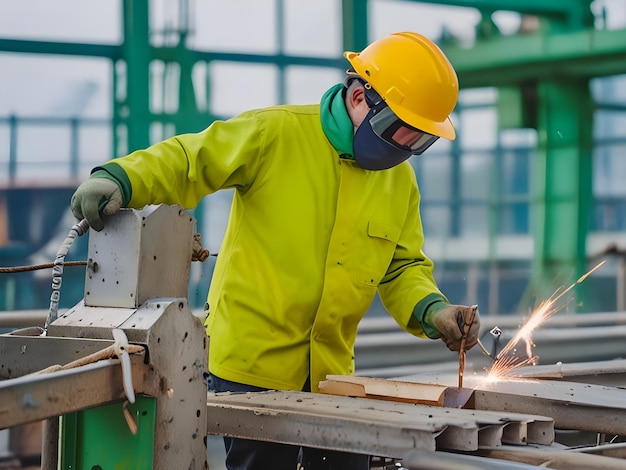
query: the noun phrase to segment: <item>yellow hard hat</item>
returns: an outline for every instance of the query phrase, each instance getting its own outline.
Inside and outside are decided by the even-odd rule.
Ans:
[[[373,42],[361,52],[344,52],[344,56],[351,64],[356,74],[364,78],[385,101],[398,118],[410,125],[431,134],[451,140],[455,139],[455,131],[449,117],[457,103],[459,86],[455,70],[439,47],[425,36],[412,32],[398,32]]]

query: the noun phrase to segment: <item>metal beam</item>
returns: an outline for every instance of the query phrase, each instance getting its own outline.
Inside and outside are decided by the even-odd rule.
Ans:
[[[342,58],[330,57],[310,57],[296,56],[279,53],[273,54],[237,53],[210,51],[194,50],[190,52],[194,59],[200,61],[213,62],[217,61],[228,62],[236,62],[277,65],[282,66],[299,66],[322,67],[337,68],[344,70],[348,64],[346,60]],[[163,46],[153,48],[152,58],[167,61],[176,61],[178,52],[176,48]]]
[[[534,245],[533,274],[527,297],[529,306],[535,305],[535,298],[548,298],[559,286],[572,284],[586,272],[586,243],[589,221],[589,205],[593,198],[591,177],[592,173],[592,134],[593,110],[588,80],[571,77],[567,79],[543,80],[538,86],[540,104],[538,116],[538,151],[533,166],[533,195],[532,206],[534,225]],[[577,305],[584,305],[583,285],[576,285]]]
[[[626,459],[626,443],[621,442],[611,444],[609,443],[604,443],[600,445],[584,447],[582,447],[571,449],[572,452],[606,456],[619,458]]]
[[[448,45],[441,46],[457,71],[461,89],[480,87],[508,85],[517,85],[530,80],[538,80],[548,78],[570,79],[575,77],[584,78],[622,74],[626,73],[626,29],[618,30],[601,30],[590,29],[580,31],[546,35],[542,34],[501,36],[496,40],[478,40],[471,48]]]
[[[379,400],[298,392],[270,391],[251,393],[209,393],[207,398],[208,434],[212,434],[353,452],[388,457],[401,457],[414,449],[432,452],[437,448],[472,451],[484,446],[496,446],[504,442],[548,444],[552,442],[554,429],[552,419],[535,415],[443,408]]]
[[[122,370],[119,359],[108,359],[76,368],[43,374],[33,374],[0,382],[0,429],[42,420],[104,404],[124,400],[125,396],[122,378]],[[143,355],[131,355],[133,384],[137,393],[143,393],[148,389],[157,390],[158,382],[154,369],[143,363]]]
[[[368,45],[368,0],[342,0],[342,16],[343,46],[345,50],[352,51],[360,51]]]
[[[124,153],[129,153],[138,149],[147,147],[151,144],[150,137],[150,99],[151,93],[150,68],[151,50],[149,28],[149,2],[145,0],[123,0],[124,11],[123,22],[124,40],[123,45],[126,74],[125,88],[123,92],[123,99],[119,100],[120,93],[116,90],[115,95],[116,100],[114,111],[118,119],[125,116],[127,125],[127,147]]]
[[[480,455],[491,458],[498,459],[505,459],[535,465],[538,467],[546,467],[554,469],[569,470],[595,469],[612,470],[622,470],[626,467],[623,459],[610,457],[599,455],[592,455],[579,452],[574,454],[571,450],[536,448],[523,448],[508,446],[496,449],[488,449],[479,451]]]
[[[66,55],[90,57],[98,57],[112,59],[116,59],[121,58],[122,52],[121,46],[115,45],[80,43],[76,43],[53,41],[25,40],[16,39],[0,38],[0,51],[5,52],[36,54],[47,54]]]
[[[89,57],[99,57],[117,60],[123,58],[123,47],[118,45],[90,44],[63,42],[57,42],[0,38],[0,52],[13,52],[27,54],[66,55]],[[300,66],[323,67],[345,69],[347,62],[341,57],[308,57],[278,53],[273,54],[242,53],[217,51],[187,50],[195,61],[207,61],[240,62],[262,64],[277,64],[287,66]],[[174,62],[178,60],[179,47],[164,46],[150,47],[150,59],[155,59]]]
[[[518,463],[513,463],[509,460],[501,460],[467,454],[453,453],[444,451],[431,453],[420,451],[412,451],[406,457],[402,459],[402,469],[411,470],[447,470],[452,469],[461,470],[536,470],[537,466]]]
[[[561,381],[533,381],[521,379],[489,379],[484,375],[466,376],[464,386],[474,389],[473,403],[467,404],[477,410],[485,410],[520,413],[533,413],[554,418],[555,428],[580,430],[617,435],[626,435],[626,389]],[[421,374],[398,379],[419,383],[431,383],[453,386],[457,380],[456,374]]]
[[[614,387],[626,388],[626,359],[573,363],[563,363],[531,366],[519,368],[515,372],[515,377],[534,379],[565,380],[571,382],[600,385]]]
[[[40,371],[53,365],[63,365],[97,352],[113,344],[112,340],[76,338],[61,338],[49,336],[22,336],[9,334],[0,336],[0,380],[13,379]]]
[[[419,0],[419,3],[426,3],[462,7],[475,8],[481,10],[494,11],[503,10],[536,15],[544,15],[567,16],[581,9],[584,3],[589,3],[589,0],[572,0],[565,2],[562,0]]]
[[[47,316],[47,312],[43,310],[23,310],[21,311],[4,311],[0,316],[0,328],[7,328],[12,329],[36,326],[43,327]]]
[[[608,76],[626,73],[626,30],[587,30],[548,35],[542,34],[500,36],[497,40],[478,40],[471,48],[443,44],[442,48],[456,69],[462,89],[491,86],[518,85],[527,81],[551,77],[585,77]],[[25,53],[69,55],[110,58],[116,60],[123,57],[123,46],[6,39],[0,38],[0,51]],[[305,57],[280,54],[258,54],[192,50],[189,54],[196,60],[237,62],[337,68],[343,70],[347,65],[342,57]],[[151,58],[175,62],[178,51],[177,47],[153,47],[150,53]]]

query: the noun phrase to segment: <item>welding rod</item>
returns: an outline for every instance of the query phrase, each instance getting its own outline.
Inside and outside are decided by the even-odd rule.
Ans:
[[[470,314],[469,323],[465,323],[461,313],[462,326],[461,330],[462,334],[459,351],[459,359],[458,382],[458,389],[462,388],[463,382],[463,376],[465,367],[466,357],[466,353],[465,349],[467,337],[470,329],[474,321],[478,306],[476,305],[471,308],[471,312]]]

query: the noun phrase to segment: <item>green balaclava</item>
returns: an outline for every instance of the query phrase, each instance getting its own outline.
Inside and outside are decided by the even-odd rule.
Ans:
[[[353,154],[353,147],[354,127],[346,109],[343,94],[344,84],[337,84],[326,91],[321,100],[320,107],[321,125],[326,136],[342,158],[354,159]]]

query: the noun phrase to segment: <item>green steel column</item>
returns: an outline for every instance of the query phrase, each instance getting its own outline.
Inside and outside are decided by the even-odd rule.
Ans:
[[[367,46],[369,41],[368,30],[368,0],[342,0],[343,39],[343,46],[345,50],[356,51],[360,51]]]
[[[591,198],[591,151],[593,112],[588,80],[584,79],[543,81],[538,85],[539,103],[538,129],[539,141],[538,153],[533,170],[533,227],[535,247],[531,288],[538,301],[546,299],[560,286],[566,287],[575,282],[586,270],[586,239],[588,231],[589,209]],[[576,305],[584,309],[583,283],[576,291]]]
[[[285,47],[286,43],[285,34],[286,23],[285,16],[285,7],[284,0],[278,0],[276,3],[276,24],[277,26],[276,30],[278,49],[279,54],[285,54]],[[286,71],[287,69],[284,64],[278,62],[277,95],[279,104],[287,104],[287,88]]]
[[[18,123],[18,119],[16,115],[13,114],[9,116],[9,152],[8,171],[9,181],[14,183],[17,173],[17,155]]]
[[[179,21],[178,42],[176,46],[175,60],[178,62],[180,74],[178,96],[178,111],[176,114],[176,134],[199,131],[201,126],[193,80],[193,69],[196,61],[193,53],[187,46],[187,40],[189,36],[191,17],[189,2],[186,0],[179,0]],[[169,92],[165,89],[165,93]]]
[[[198,113],[192,77],[194,63],[194,59],[192,53],[186,46],[187,32],[180,33],[179,45],[177,45],[177,58],[180,68],[179,93],[179,108],[176,117],[176,133],[195,132],[200,130],[199,125]]]
[[[123,56],[126,63],[126,118],[128,134],[128,152],[147,147],[150,143],[150,83],[149,68],[151,55],[149,33],[149,0],[124,0],[124,31]]]

